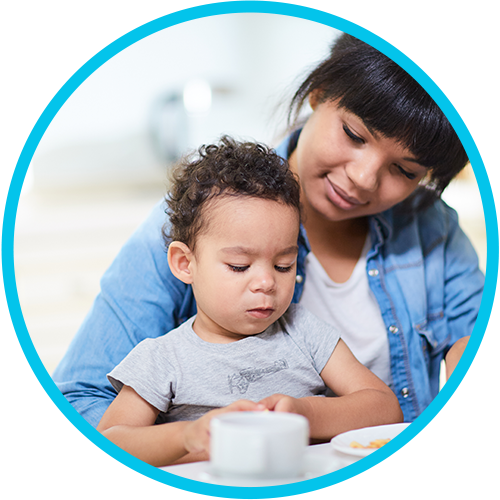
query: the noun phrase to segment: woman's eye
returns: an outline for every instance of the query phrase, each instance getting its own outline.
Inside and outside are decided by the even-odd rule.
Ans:
[[[363,144],[365,143],[364,139],[355,134],[352,130],[347,127],[347,125],[343,125],[343,129],[347,136],[353,141],[359,144]]]
[[[412,180],[413,180],[417,177],[416,174],[410,172],[405,170],[404,168],[399,165],[397,165],[398,170],[409,179]]]
[[[228,266],[232,271],[237,272],[242,272],[246,271],[249,267],[250,266],[241,266],[229,265],[228,263]]]

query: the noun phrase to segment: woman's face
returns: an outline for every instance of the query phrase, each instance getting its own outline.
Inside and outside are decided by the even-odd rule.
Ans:
[[[290,159],[291,167],[300,177],[305,207],[314,210],[330,221],[338,221],[363,217],[379,213],[399,203],[410,195],[427,172],[426,168],[418,164],[410,151],[393,139],[389,139],[368,128],[360,118],[346,110],[338,107],[336,102],[317,103],[313,94],[309,101],[314,111],[301,132],[296,149]]]

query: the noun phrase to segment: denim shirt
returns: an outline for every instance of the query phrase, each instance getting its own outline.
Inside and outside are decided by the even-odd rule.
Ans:
[[[468,239],[459,227],[456,212],[440,200],[423,212],[409,214],[397,206],[368,219],[372,245],[367,256],[366,270],[370,286],[378,302],[389,340],[393,389],[398,398],[406,421],[411,422],[427,407],[438,392],[440,364],[450,347],[460,338],[471,334],[481,302],[484,277],[478,266],[477,255]],[[166,220],[163,202],[155,207],[150,215],[124,246],[101,280],[101,290],[65,355],[53,374],[55,383],[75,409],[93,426],[97,426],[104,412],[116,395],[106,376],[141,340],[166,334],[197,313],[192,288],[174,277],[169,268],[160,229]],[[292,302],[299,302],[305,281],[305,259],[310,250],[305,229],[300,227],[296,286]],[[276,149],[284,157],[288,156],[291,140],[296,141],[298,134],[293,134]]]

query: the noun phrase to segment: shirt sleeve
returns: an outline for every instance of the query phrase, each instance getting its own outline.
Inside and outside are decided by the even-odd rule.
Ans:
[[[459,339],[472,333],[480,308],[484,284],[484,275],[479,266],[477,255],[471,243],[458,224],[458,218],[455,212],[447,207],[450,218],[450,226],[447,240],[445,246],[444,306],[444,311],[451,340],[449,348]]]
[[[340,333],[332,326],[315,316],[304,307],[298,304],[291,304],[289,308],[283,317],[284,327],[298,346],[310,360],[317,373],[320,374],[330,358],[340,338]]]
[[[101,280],[101,290],[88,314],[52,377],[58,388],[77,411],[92,425],[96,428],[105,410],[117,395],[106,376],[142,340],[149,337],[158,337],[171,330],[192,314],[194,299],[190,288],[172,275],[169,268],[161,231],[165,218],[163,203],[159,203],[145,221],[124,246]]]
[[[124,385],[131,387],[140,396],[146,401],[162,412],[167,412],[175,392],[176,370],[168,360],[165,350],[161,347],[163,339],[146,339],[137,345],[125,358],[122,362],[109,373],[107,377],[114,389],[118,392],[122,389]]]

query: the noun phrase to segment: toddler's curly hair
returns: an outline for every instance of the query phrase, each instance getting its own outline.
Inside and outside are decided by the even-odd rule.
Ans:
[[[300,187],[295,175],[291,172],[287,161],[279,156],[275,151],[260,143],[248,142],[239,142],[225,134],[217,144],[203,145],[195,152],[182,158],[173,168],[170,175],[171,186],[165,200],[167,205],[165,212],[169,217],[162,229],[164,240],[167,248],[171,241],[182,241],[194,252],[196,238],[205,225],[204,207],[217,196],[246,196],[276,201],[294,207],[300,216]]]

